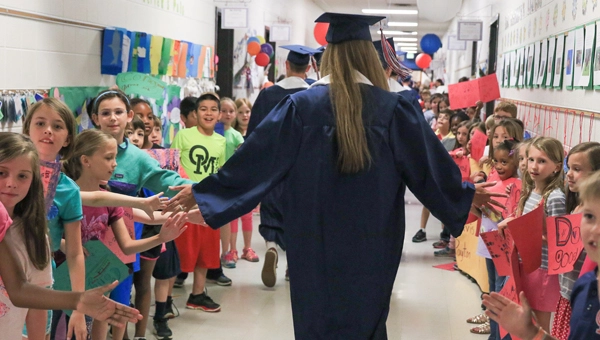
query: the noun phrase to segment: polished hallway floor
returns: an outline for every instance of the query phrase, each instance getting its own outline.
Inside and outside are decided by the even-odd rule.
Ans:
[[[389,339],[424,340],[453,340],[487,339],[487,335],[477,335],[469,333],[470,325],[464,321],[480,312],[480,292],[478,287],[460,273],[433,268],[434,265],[449,263],[451,258],[434,258],[432,244],[438,239],[441,223],[432,217],[428,224],[428,241],[417,244],[411,242],[411,238],[417,230],[422,206],[408,192],[406,209],[407,231],[403,256],[394,287],[389,318],[387,323]],[[293,332],[289,291],[289,283],[284,280],[285,268],[285,253],[280,253],[277,285],[271,289],[263,286],[260,277],[266,246],[256,231],[253,240],[253,246],[262,261],[254,264],[240,259],[235,269],[225,269],[225,273],[233,280],[233,286],[225,287],[208,284],[209,295],[222,306],[222,311],[214,314],[185,309],[185,303],[191,288],[191,278],[186,281],[186,287],[174,290],[174,300],[182,316],[168,322],[174,334],[173,339],[204,339],[219,340],[223,339],[266,340],[293,339]],[[147,333],[148,339],[152,339],[151,321]],[[241,249],[242,241],[240,233],[237,246]],[[255,230],[260,217],[254,216]]]

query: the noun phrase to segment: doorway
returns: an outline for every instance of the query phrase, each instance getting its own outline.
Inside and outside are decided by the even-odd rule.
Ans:
[[[234,29],[221,29],[221,23],[222,17],[221,12],[217,7],[216,12],[216,27],[215,34],[216,54],[219,59],[218,63],[215,67],[216,79],[216,83],[219,87],[218,94],[222,97],[226,97],[233,98],[233,79],[234,73],[233,69],[234,41]]]

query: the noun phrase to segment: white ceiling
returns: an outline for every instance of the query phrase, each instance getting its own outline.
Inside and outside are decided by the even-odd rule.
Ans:
[[[412,9],[417,10],[417,0],[313,0],[326,11],[356,14],[363,14],[361,9]],[[395,37],[418,37],[417,46],[421,37],[429,33],[437,34],[442,39],[452,21],[442,23],[430,21],[419,15],[386,15],[388,21],[384,20],[384,26],[387,26],[387,21],[396,22],[412,22],[417,21],[418,27],[393,27],[383,28],[386,30],[417,31],[417,36],[397,35],[387,35],[386,38]],[[377,30],[379,26],[375,25],[372,29],[372,35],[374,40],[379,40],[380,36]]]

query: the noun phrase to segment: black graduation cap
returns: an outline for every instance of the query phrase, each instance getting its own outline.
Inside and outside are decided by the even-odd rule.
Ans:
[[[385,59],[384,54],[384,52],[381,39],[378,41],[373,42],[374,46],[378,53],[381,62],[384,69],[388,69],[388,64]],[[389,38],[385,40],[390,44],[390,45],[395,55],[395,51],[393,38]]]
[[[320,65],[321,59],[325,50],[325,48],[326,47],[322,46],[318,48],[317,49],[318,52],[314,54],[315,62],[316,60],[317,65]]]
[[[320,52],[319,51],[305,46],[299,45],[287,45],[280,47],[290,51],[288,55],[287,60],[292,63],[298,65],[308,65],[310,61],[310,56]]]
[[[332,13],[328,12],[323,14],[314,21],[317,22],[325,22],[330,24],[326,37],[326,41],[329,43],[340,43],[345,41],[358,40],[365,40],[372,41],[369,26],[373,25],[385,18],[384,16],[376,16],[358,15],[338,13]]]

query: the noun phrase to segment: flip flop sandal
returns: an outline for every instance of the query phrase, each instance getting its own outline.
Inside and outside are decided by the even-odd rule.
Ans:
[[[479,326],[471,328],[470,331],[471,333],[478,334],[490,334],[491,332],[490,323],[488,322],[485,323]]]
[[[470,318],[466,320],[467,323],[474,324],[483,324],[487,322],[489,322],[489,317],[484,313],[482,313],[478,315]]]

